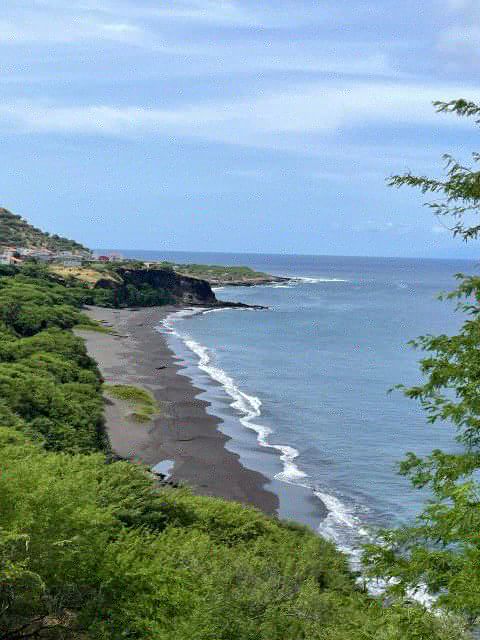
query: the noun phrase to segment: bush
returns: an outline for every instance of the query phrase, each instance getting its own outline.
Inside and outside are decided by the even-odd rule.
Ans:
[[[211,498],[195,497],[185,490],[157,489],[145,469],[125,462],[106,464],[102,455],[72,455],[44,452],[10,429],[0,429],[0,494],[3,500],[0,515],[0,592],[0,632],[6,637],[25,624],[29,631],[42,628],[41,637],[52,638],[150,639],[296,640],[300,638],[332,640],[398,640],[453,640],[461,635],[448,621],[436,618],[417,607],[394,607],[386,609],[356,590],[344,557],[329,543],[312,533],[282,525],[253,509]]]

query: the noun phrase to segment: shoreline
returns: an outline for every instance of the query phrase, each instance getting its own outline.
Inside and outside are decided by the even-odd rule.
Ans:
[[[74,332],[84,339],[89,353],[97,362],[105,381],[112,384],[124,384],[142,387],[153,394],[162,411],[149,424],[139,424],[130,418],[124,402],[106,398],[105,414],[107,431],[113,451],[123,457],[153,467],[164,460],[174,460],[171,481],[187,484],[198,494],[224,498],[257,507],[269,515],[276,515],[279,507],[279,499],[276,494],[264,487],[270,482],[262,473],[248,469],[241,464],[239,455],[226,449],[225,445],[231,438],[218,430],[222,420],[208,413],[209,402],[198,398],[202,391],[182,371],[184,367],[157,328],[169,313],[180,311],[181,307],[153,307],[138,309],[113,309],[92,306],[85,311],[89,316],[112,328],[114,334],[80,330]]]

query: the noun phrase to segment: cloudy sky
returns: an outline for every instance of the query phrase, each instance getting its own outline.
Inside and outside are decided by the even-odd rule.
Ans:
[[[475,147],[477,132],[467,121],[433,112],[432,100],[462,97],[480,101],[480,0],[373,1],[243,0],[9,0],[0,12],[0,59],[1,205],[27,217],[35,224],[76,238],[93,247],[363,255],[452,256],[463,248],[425,206],[419,193],[386,188],[385,176],[408,169],[421,173],[439,173],[442,154],[449,151],[464,159]]]

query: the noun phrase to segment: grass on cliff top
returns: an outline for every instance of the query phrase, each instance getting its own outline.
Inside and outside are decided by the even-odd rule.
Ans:
[[[241,266],[208,265],[196,264],[179,264],[167,262],[159,262],[157,267],[163,269],[169,269],[181,275],[203,279],[209,281],[252,281],[271,277],[267,273],[255,271],[249,267]],[[140,262],[138,263],[126,263],[122,265],[118,263],[95,263],[81,267],[68,267],[58,264],[50,265],[50,271],[56,275],[66,280],[73,278],[93,288],[99,280],[103,279],[121,283],[121,277],[115,271],[121,266],[128,266],[138,268],[146,268]]]
[[[116,282],[120,280],[114,273],[89,266],[81,267],[68,267],[58,264],[52,264],[49,268],[52,273],[66,280],[73,278],[92,287],[94,287],[99,280],[111,280]]]
[[[126,402],[129,404],[133,411],[130,415],[136,422],[143,423],[148,423],[154,416],[160,412],[160,407],[151,393],[141,388],[131,385],[120,385],[104,384],[103,388],[106,395]]]
[[[208,265],[196,264],[182,264],[164,263],[172,268],[178,273],[185,275],[190,275],[196,277],[202,277],[203,279],[216,278],[226,280],[232,280],[268,278],[270,274],[255,271],[249,267],[241,266]]]

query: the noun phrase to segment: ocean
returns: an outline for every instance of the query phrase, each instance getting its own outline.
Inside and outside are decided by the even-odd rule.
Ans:
[[[270,273],[300,278],[296,283],[253,287],[226,287],[216,290],[217,298],[268,306],[266,311],[218,310],[202,313],[185,311],[171,315],[158,330],[166,334],[186,372],[203,391],[202,397],[211,403],[209,411],[223,419],[222,430],[231,437],[227,447],[238,453],[244,466],[263,472],[269,481],[268,486],[280,496],[280,516],[309,525],[334,542],[356,562],[361,544],[368,540],[375,528],[411,522],[429,495],[424,491],[414,490],[397,472],[397,464],[408,450],[423,455],[435,448],[455,451],[454,430],[447,425],[429,425],[421,409],[398,391],[387,393],[396,384],[416,385],[421,379],[417,362],[421,354],[407,345],[409,340],[425,333],[456,332],[462,320],[453,303],[438,301],[438,293],[455,288],[455,272],[474,273],[477,264],[468,261],[341,257],[131,252],[134,257],[217,264],[242,264]]]

